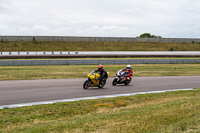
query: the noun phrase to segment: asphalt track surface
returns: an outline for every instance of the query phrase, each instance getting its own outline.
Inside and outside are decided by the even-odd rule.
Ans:
[[[42,101],[57,100],[74,98],[87,97],[107,95],[117,94],[134,93],[140,92],[157,91],[177,89],[196,88],[200,88],[200,76],[165,76],[161,77],[134,77],[130,85],[126,86],[122,85],[112,86],[112,80],[115,78],[108,78],[107,83],[105,87],[100,89],[95,87],[96,88],[90,88],[86,90],[82,88],[83,83],[86,79],[57,79],[35,80],[26,80],[0,81],[0,105],[7,105],[23,103],[38,102]]]

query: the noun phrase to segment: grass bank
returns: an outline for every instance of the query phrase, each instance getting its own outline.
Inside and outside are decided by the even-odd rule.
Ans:
[[[5,51],[200,51],[200,44],[199,42],[191,43],[193,42],[187,43],[176,43],[156,42],[87,42],[57,41],[7,41],[3,40],[5,41],[0,41],[0,51],[4,52]]]
[[[66,132],[81,133],[85,132],[106,133],[133,133],[150,132],[148,133],[157,132],[169,133],[174,132],[200,132],[200,89],[196,89],[198,90],[172,92],[153,94],[137,95],[133,96],[112,98],[91,100],[71,102],[64,103],[60,103],[45,105],[39,105],[35,106],[25,107],[10,109],[4,109],[0,110],[0,133],[15,132]]]
[[[54,79],[75,78],[87,78],[87,73],[93,70],[97,70],[97,65],[74,65],[76,66],[65,65],[45,66],[47,65],[43,66],[0,66],[0,80],[17,80],[38,79]],[[135,76],[191,76],[200,75],[200,65],[198,64],[146,64],[134,64],[132,65],[134,72],[135,70]],[[104,65],[104,67],[110,74],[109,76],[111,77],[116,76],[115,75],[118,70],[126,67],[126,65]]]

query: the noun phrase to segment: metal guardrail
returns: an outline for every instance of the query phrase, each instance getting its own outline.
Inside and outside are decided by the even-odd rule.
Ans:
[[[200,64],[200,59],[126,59],[122,60],[118,59],[113,59],[109,60],[0,60],[0,66],[23,66],[40,65],[96,65],[101,64],[105,65],[130,64]]]
[[[34,59],[61,58],[103,58],[118,58],[145,57],[200,57],[200,51],[75,51],[77,52],[71,51],[44,51],[42,52],[0,52],[0,59]]]

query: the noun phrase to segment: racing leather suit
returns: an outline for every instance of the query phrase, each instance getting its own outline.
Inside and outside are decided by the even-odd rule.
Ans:
[[[94,72],[100,72],[99,82],[101,83],[101,81],[106,80],[108,77],[108,75],[105,69],[100,70],[102,71],[97,70]]]
[[[122,70],[129,72],[127,74],[128,79],[129,79],[133,76],[133,72],[132,68],[128,70],[127,69],[126,67],[125,69]]]

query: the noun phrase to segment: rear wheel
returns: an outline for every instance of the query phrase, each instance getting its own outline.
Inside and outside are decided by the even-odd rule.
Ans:
[[[85,89],[88,89],[89,87],[89,82],[90,81],[86,80],[83,85],[84,90]]]
[[[99,88],[103,88],[105,86],[106,82],[106,80],[105,80],[101,81],[101,82],[98,86]]]
[[[116,86],[117,84],[117,79],[115,78],[112,83],[113,86]]]
[[[130,77],[130,80],[126,80],[124,83],[124,85],[128,85],[131,81],[132,79]]]

